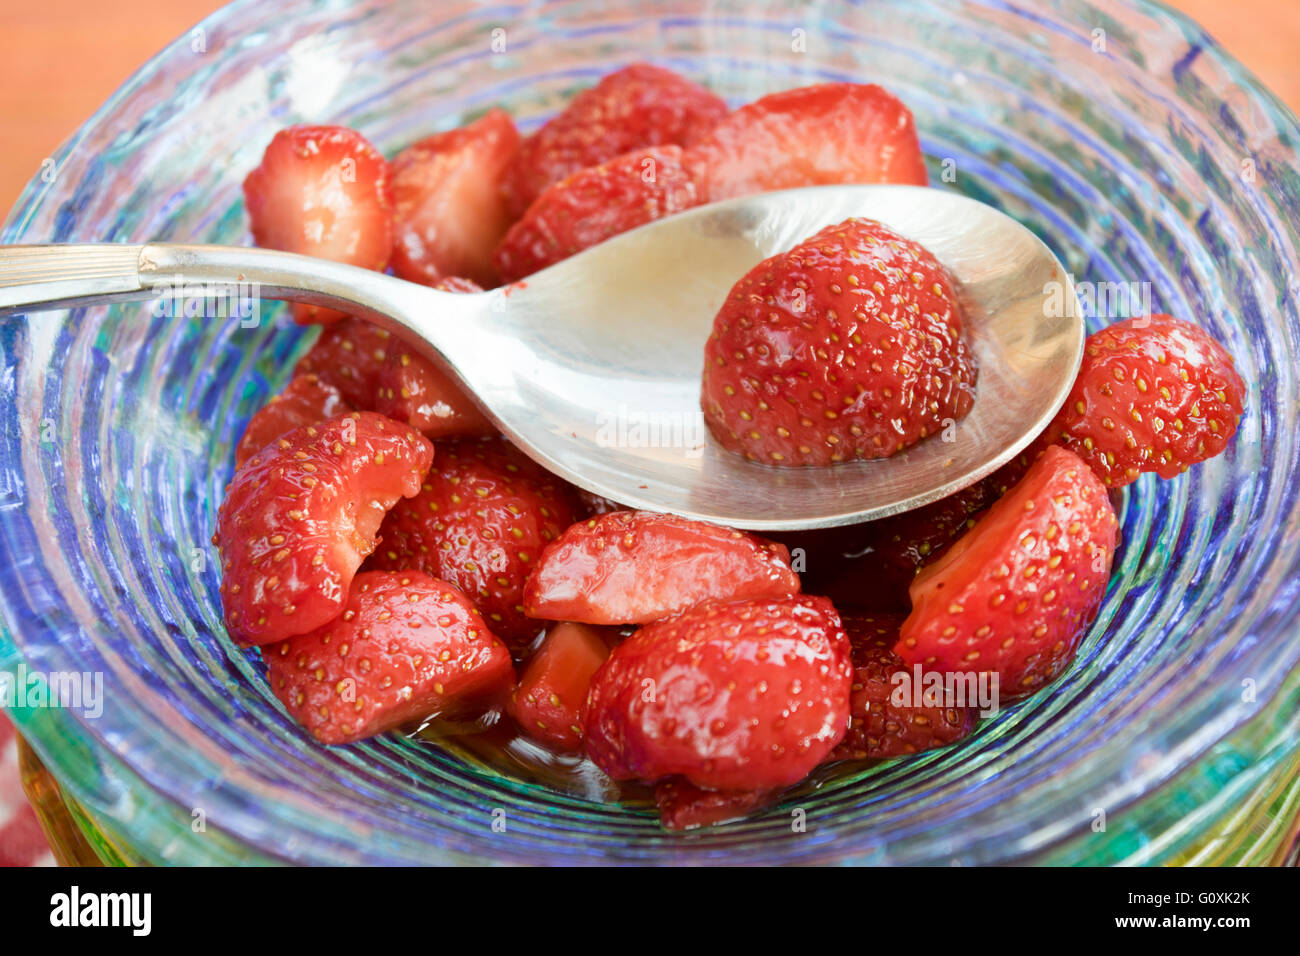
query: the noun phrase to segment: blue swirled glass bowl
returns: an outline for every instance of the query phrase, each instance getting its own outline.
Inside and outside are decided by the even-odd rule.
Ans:
[[[561,794],[448,749],[393,736],[346,748],[318,748],[288,720],[269,693],[254,654],[235,648],[220,625],[216,557],[208,542],[243,423],[283,382],[310,335],[271,311],[256,328],[205,318],[155,318],[146,306],[37,315],[0,322],[0,669],[103,674],[103,714],[20,706],[13,715],[90,827],[118,858],[148,862],[703,862],[1261,862],[1284,849],[1295,812],[1300,741],[1300,640],[1297,636],[1297,228],[1300,212],[1296,119],[1191,23],[1154,4],[1130,2],[825,2],[795,7],[739,2],[500,3],[291,0],[231,5],[148,63],[56,156],[53,181],[34,180],[6,224],[4,242],[118,240],[247,241],[238,185],[276,128],[300,120],[355,124],[387,151],[503,103],[529,128],[605,71],[649,58],[703,80],[736,104],[777,89],[833,78],[885,82],[914,109],[935,183],[997,205],[1039,232],[1081,281],[1151,283],[1153,307],[1198,321],[1228,344],[1250,386],[1249,409],[1230,453],[1174,482],[1139,481],[1127,498],[1115,581],[1076,665],[1057,685],[986,723],[973,738],[944,751],[818,780],[760,817],[711,831],[666,835],[644,805],[605,804],[584,793]]]

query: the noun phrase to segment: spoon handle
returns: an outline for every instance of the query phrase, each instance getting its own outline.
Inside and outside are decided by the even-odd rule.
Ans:
[[[150,297],[140,280],[138,267],[143,245],[111,244],[87,244],[0,246],[0,316],[26,311],[37,311]]]

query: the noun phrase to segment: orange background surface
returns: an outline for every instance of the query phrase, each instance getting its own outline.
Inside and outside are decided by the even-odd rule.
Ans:
[[[0,0],[0,129],[4,148],[0,150],[0,212],[9,210],[25,183],[39,172],[41,164],[143,61],[221,5],[213,0]],[[1289,0],[1176,0],[1174,4],[1195,18],[1294,109],[1300,112],[1300,2]]]

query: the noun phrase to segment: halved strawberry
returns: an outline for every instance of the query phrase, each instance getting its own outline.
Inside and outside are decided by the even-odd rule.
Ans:
[[[353,576],[372,547],[384,514],[399,498],[416,494],[433,455],[432,445],[415,430],[370,412],[354,412],[291,431],[257,453],[236,472],[221,507],[214,541],[223,556],[222,598],[228,630],[240,644],[266,644],[315,629],[340,614]]]
[[[637,148],[660,145],[690,146],[708,133],[727,113],[726,104],[714,94],[670,70],[638,62],[603,77],[595,87],[577,94],[564,110],[524,140],[507,173],[503,187],[512,217],[518,218],[547,187],[581,169],[598,165]]]
[[[592,677],[610,653],[610,644],[616,635],[609,635],[592,626],[573,622],[560,622],[550,628],[542,643],[530,658],[508,705],[508,710],[525,734],[558,750],[579,751],[582,743],[581,711]]]
[[[643,628],[619,644],[593,678],[583,718],[586,753],[611,779],[654,781],[679,774],[703,789],[741,791],[780,788],[802,780],[841,741],[847,727],[851,673],[849,643],[833,606],[824,598],[802,596],[778,600],[706,604]]]
[[[258,246],[314,256],[377,270],[386,268],[392,245],[392,211],[388,166],[381,154],[357,131],[343,127],[299,125],[282,130],[271,139],[260,165],[245,178],[243,189],[254,240]],[[293,311],[299,323],[338,321],[343,313],[297,302]]]
[[[880,86],[838,82],[821,84],[770,94],[740,108],[716,126],[712,133],[691,151],[687,161],[695,167],[703,195],[709,202],[764,191],[825,184],[884,183],[927,185],[927,174],[911,112],[895,97]]]
[[[751,534],[667,514],[617,510],[571,526],[543,553],[524,590],[524,606],[531,617],[609,625],[653,622],[710,600],[755,600],[783,598],[799,593],[800,580],[790,567],[788,550],[783,546]]]
[[[236,448],[235,461],[237,468],[276,438],[303,425],[314,424],[351,410],[336,388],[320,381],[314,374],[296,375],[282,391],[252,416]]]
[[[374,410],[380,385],[380,380],[392,338],[387,331],[365,320],[350,317],[322,330],[317,340],[294,368],[295,377],[314,373],[321,383],[337,388],[346,402],[357,409]]]
[[[678,146],[643,147],[596,166],[583,169],[548,187],[507,232],[493,259],[504,282],[516,281],[620,233],[693,206],[699,202],[695,184],[682,164],[682,151]]]
[[[827,228],[787,252],[761,262],[734,286],[716,317],[705,351],[702,404],[709,428],[723,446],[752,460],[777,465],[816,465],[889,456],[966,415],[973,401],[975,366],[962,336],[962,321],[949,274],[926,249],[872,220],[850,219]]]
[[[664,779],[655,788],[654,794],[662,825],[669,830],[683,830],[719,824],[742,818],[772,800],[772,791],[721,791],[700,789],[682,777]]]
[[[508,113],[494,108],[471,124],[425,138],[398,154],[392,161],[395,235],[392,262],[397,276],[432,286],[445,277],[462,276],[488,287],[497,282],[491,256],[512,220],[500,192],[502,177],[519,145],[519,136]]]
[[[1237,429],[1244,403],[1245,386],[1228,352],[1200,327],[1160,314],[1118,322],[1089,336],[1081,369],[1068,399],[1043,435],[1082,456],[1108,487],[1120,487],[1135,481],[1142,472],[1154,472],[1168,479],[1222,452]]]
[[[903,615],[844,615],[843,623],[852,645],[853,678],[851,698],[851,723],[846,736],[830,755],[831,760],[899,757],[947,745],[968,736],[976,725],[979,701],[973,696],[963,700],[951,699],[944,689],[927,688],[924,672],[918,685],[914,673],[894,651]]]
[[[494,435],[496,430],[473,401],[450,376],[397,338],[387,352],[387,357],[377,379],[376,411],[409,424],[430,438],[479,437]],[[442,291],[461,293],[484,291],[475,283],[466,279],[454,277],[437,282],[436,287]]]
[[[395,506],[381,527],[382,544],[368,562],[368,569],[422,569],[461,588],[480,610],[491,627],[513,650],[523,649],[543,626],[524,614],[522,594],[525,580],[546,545],[557,537],[573,520],[578,506],[568,485],[527,458],[503,439],[438,442],[437,461],[416,496]]]
[[[264,650],[270,687],[296,720],[324,744],[344,744],[379,734],[411,721],[486,704],[507,691],[514,677],[509,652],[488,628],[475,608],[457,589],[420,571],[402,572],[362,572],[353,579],[342,615],[313,631],[296,636]]]
[[[1104,485],[1077,455],[1057,446],[1048,447],[1020,482],[999,501],[937,561],[920,572],[911,585],[912,611],[903,624],[895,650],[905,663],[948,672],[997,673],[1001,700],[1011,700],[1032,692],[1058,676],[1071,661],[1079,642],[1095,617],[1104,593],[1117,540],[1117,521]]]

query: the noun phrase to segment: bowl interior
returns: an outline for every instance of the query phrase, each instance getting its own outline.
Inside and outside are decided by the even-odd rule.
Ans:
[[[502,4],[292,0],[284,4],[235,3],[153,61],[59,153],[53,182],[34,181],[5,227],[4,242],[131,240],[248,242],[239,185],[276,129],[296,121],[354,124],[386,152],[504,104],[527,130],[605,72],[643,58],[683,71],[738,104],[767,92],[824,80],[879,81],[914,109],[934,184],[996,205],[1036,231],[1092,296],[1092,328],[1148,308],[1198,321],[1228,345],[1250,387],[1248,411],[1229,453],[1171,483],[1144,478],[1127,495],[1115,580],[1076,664],[1057,685],[985,723],[974,737],[943,751],[816,779],[758,818],[706,832],[666,835],[641,800],[612,803],[598,774],[555,792],[545,774],[481,760],[469,744],[445,747],[393,735],[344,749],[314,746],[271,697],[256,653],[235,648],[221,627],[217,554],[210,541],[236,443],[249,416],[287,381],[294,359],[311,341],[274,303],[260,303],[256,322],[135,307],[86,309],[0,321],[0,668],[100,676],[103,708],[15,708],[31,740],[80,796],[131,841],[160,819],[203,819],[221,841],[179,837],[143,850],[154,861],[236,857],[343,862],[700,860],[893,862],[1160,859],[1187,808],[1176,798],[1210,772],[1232,775],[1296,751],[1297,728],[1288,723],[1224,747],[1229,734],[1260,718],[1296,667],[1296,251],[1300,206],[1295,119],[1187,22],[1149,4],[1060,2],[1035,13],[995,1],[827,3],[791,11],[759,4],[646,2]]]

